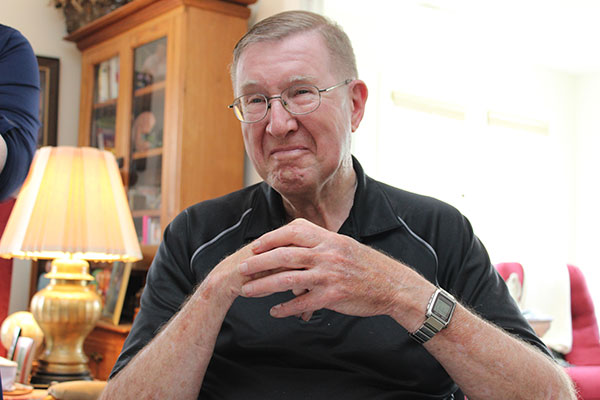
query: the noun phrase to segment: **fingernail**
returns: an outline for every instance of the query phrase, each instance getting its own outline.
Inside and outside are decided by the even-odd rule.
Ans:
[[[257,240],[252,243],[251,248],[254,252],[255,251],[259,248],[261,244],[260,240]]]
[[[279,314],[280,310],[280,306],[278,304],[270,309],[270,315],[274,317],[275,317]]]
[[[243,285],[241,289],[242,295],[246,296],[250,295],[250,294],[252,290],[252,284],[248,284],[250,283]]]
[[[243,274],[247,272],[248,270],[248,264],[244,262],[245,263],[241,263],[238,267],[239,272]]]

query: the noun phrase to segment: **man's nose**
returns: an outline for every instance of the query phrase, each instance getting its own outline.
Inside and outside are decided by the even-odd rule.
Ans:
[[[280,98],[275,98],[270,100],[269,113],[267,117],[269,120],[267,127],[267,132],[273,136],[280,137],[284,137],[289,132],[297,129],[297,125],[296,120],[292,114],[284,107],[284,100]]]

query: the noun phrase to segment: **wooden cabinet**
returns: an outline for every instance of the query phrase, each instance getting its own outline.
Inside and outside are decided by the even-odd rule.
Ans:
[[[246,31],[250,12],[247,6],[257,0],[222,1],[214,0],[135,0],[74,32],[65,39],[75,42],[82,53],[82,73],[79,118],[79,145],[105,148],[113,152],[119,163],[144,259],[133,267],[141,273],[150,265],[165,226],[183,209],[197,202],[222,195],[242,187],[244,152],[239,122],[227,107],[233,99],[228,67],[234,45]],[[85,346],[95,378],[105,379],[120,350],[129,329],[98,326],[86,340]]]
[[[84,345],[84,351],[89,359],[88,365],[93,378],[101,380],[107,380],[114,365],[119,355],[124,342],[131,328],[131,324],[125,324],[117,326],[113,326],[107,323],[100,322],[92,332],[86,339]]]
[[[120,162],[122,174],[146,265],[152,258],[166,224],[186,206],[242,188],[243,181],[243,144],[239,123],[227,108],[233,98],[228,67],[234,45],[246,31],[250,0],[235,2],[210,0],[136,0],[70,34],[66,39],[76,42],[82,53],[82,72],[79,126],[79,145],[102,147],[112,150]]]

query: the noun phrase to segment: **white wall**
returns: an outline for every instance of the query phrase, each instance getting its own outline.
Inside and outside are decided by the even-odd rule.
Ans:
[[[77,136],[79,109],[80,70],[81,58],[80,53],[73,43],[62,40],[66,33],[66,29],[62,12],[51,6],[49,0],[0,0],[0,23],[10,26],[20,31],[30,42],[36,55],[50,57],[59,58],[60,62],[58,117],[58,145],[77,145]],[[30,262],[26,260],[14,260],[11,287],[11,297],[9,305],[9,313],[28,309]]]
[[[473,25],[462,17],[418,6],[387,2],[390,12],[377,18],[377,25],[361,23],[380,11],[366,9],[357,14],[354,1],[338,2],[325,2],[325,12],[333,15],[344,26],[354,42],[361,76],[371,88],[365,123],[355,136],[355,153],[361,158],[371,174],[400,187],[440,198],[456,206],[471,219],[478,234],[485,240],[495,261],[518,259],[522,251],[549,250],[558,246],[548,246],[549,240],[556,241],[564,259],[570,251],[568,238],[574,235],[574,211],[568,195],[573,189],[573,140],[575,80],[569,75],[534,66],[491,44],[490,35],[483,31],[472,37]],[[394,105],[391,98],[392,90],[451,104],[465,112],[464,120],[457,121],[425,114],[423,121]],[[501,112],[544,121],[550,126],[548,135],[492,129],[487,126],[487,111]],[[562,237],[549,238],[547,226],[550,219],[555,222]]]
[[[599,238],[598,229],[600,225],[600,158],[598,154],[600,149],[600,72],[582,75],[577,78],[577,99],[576,152],[577,156],[575,161],[576,173],[576,180],[575,233],[574,238],[575,256],[572,261],[583,270],[594,300],[597,315],[600,315],[600,272],[598,255],[597,251]]]

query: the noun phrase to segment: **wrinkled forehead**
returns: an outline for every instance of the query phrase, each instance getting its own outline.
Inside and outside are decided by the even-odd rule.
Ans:
[[[319,33],[312,31],[292,35],[279,39],[256,42],[248,45],[240,55],[233,76],[233,86],[236,95],[249,86],[256,86],[262,84],[269,86],[276,86],[284,90],[283,86],[301,82],[307,82],[329,74],[332,70],[331,56],[323,39]]]

